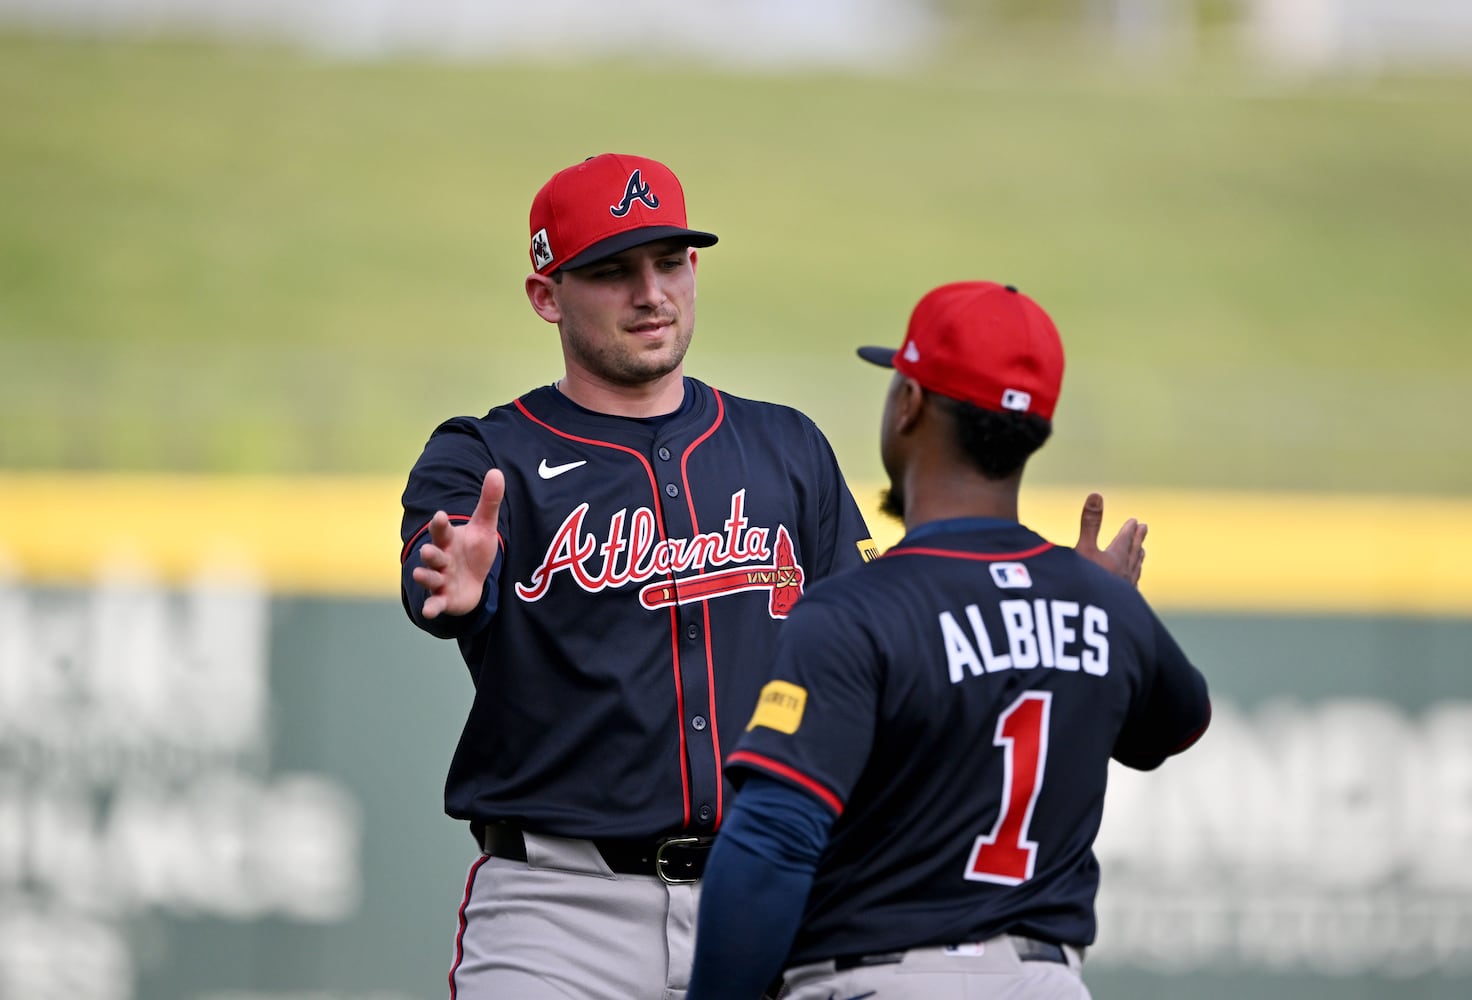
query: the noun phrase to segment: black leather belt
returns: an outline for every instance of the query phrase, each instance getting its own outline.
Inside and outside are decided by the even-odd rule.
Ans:
[[[1008,935],[1014,946],[1020,960],[1025,962],[1034,961],[1049,962],[1068,965],[1068,958],[1063,946],[1057,943],[1016,935]],[[905,950],[884,953],[844,956],[834,959],[835,971],[843,971],[861,967],[895,964],[902,962],[905,956]]]
[[[655,876],[670,884],[692,883],[701,879],[713,837],[675,836],[666,838],[642,840],[612,839],[590,839],[611,871],[616,873]],[[486,824],[472,823],[471,831],[485,854],[509,860],[526,861],[528,857],[523,832],[518,827],[502,823]]]

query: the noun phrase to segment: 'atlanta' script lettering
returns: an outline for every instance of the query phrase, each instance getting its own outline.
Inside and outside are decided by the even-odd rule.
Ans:
[[[582,503],[570,513],[554,535],[543,558],[526,583],[517,582],[515,590],[522,600],[533,603],[545,595],[557,573],[566,571],[582,590],[593,592],[668,575],[757,560],[770,560],[769,528],[751,527],[744,513],[745,489],[732,494],[729,518],[722,525],[724,531],[699,534],[692,538],[658,538],[658,525],[653,511],[645,506],[635,509],[631,516],[626,508],[613,513],[603,540],[583,531],[589,503]]]

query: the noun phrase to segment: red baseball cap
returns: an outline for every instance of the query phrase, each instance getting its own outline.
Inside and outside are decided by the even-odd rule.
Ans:
[[[876,365],[894,368],[926,389],[991,411],[1029,413],[1051,420],[1059,394],[1064,367],[1063,347],[1054,323],[1042,308],[1013,286],[981,281],[945,284],[927,293],[913,310],[901,348],[859,347],[858,356]]]
[[[530,210],[530,255],[534,270],[541,274],[585,266],[633,247],[664,239],[682,239],[691,247],[706,247],[717,243],[716,235],[687,228],[685,199],[680,181],[668,167],[653,159],[630,155],[608,153],[588,158],[553,175],[536,194]]]

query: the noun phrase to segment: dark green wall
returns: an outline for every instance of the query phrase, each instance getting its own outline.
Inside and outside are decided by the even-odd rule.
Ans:
[[[0,998],[42,997],[25,989],[48,971],[73,984],[59,995],[174,1000],[310,993],[314,1000],[437,998],[445,995],[458,904],[474,849],[468,834],[439,811],[444,769],[459,733],[471,685],[454,648],[416,632],[393,601],[241,596],[209,599],[144,587],[126,595],[14,588],[0,593],[5,699],[0,747],[0,946]],[[1472,698],[1472,620],[1252,617],[1172,613],[1165,619],[1210,678],[1218,721],[1197,749],[1150,775],[1117,777],[1100,849],[1105,874],[1101,937],[1086,972],[1096,998],[1448,998],[1472,995],[1472,823],[1472,746],[1454,727]],[[220,697],[250,698],[227,686],[196,690],[193,709],[168,688],[149,709],[145,667],[162,663],[185,679],[262,668],[270,704],[250,738],[208,737],[225,730],[186,723]],[[66,811],[79,837],[65,863],[44,862],[35,816]],[[1419,808],[1425,841],[1359,851],[1354,840],[1392,826],[1403,833]],[[141,830],[166,842],[140,846],[119,833],[125,804]],[[1429,886],[1413,860],[1428,849],[1442,861],[1445,876]],[[212,873],[239,867],[239,851],[253,859],[233,881]],[[252,898],[249,885],[292,883]],[[137,724],[152,737],[118,727],[129,712]],[[1373,873],[1353,861],[1379,851]],[[96,992],[111,973],[114,993]]]

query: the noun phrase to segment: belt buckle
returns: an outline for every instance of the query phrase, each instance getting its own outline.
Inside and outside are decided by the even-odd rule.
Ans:
[[[666,866],[673,860],[665,856],[666,849],[672,847],[687,847],[701,845],[703,838],[696,836],[684,836],[668,838],[660,842],[655,853],[655,870],[659,878],[667,884],[691,884],[699,881],[699,877],[686,877],[672,876],[666,872]]]

